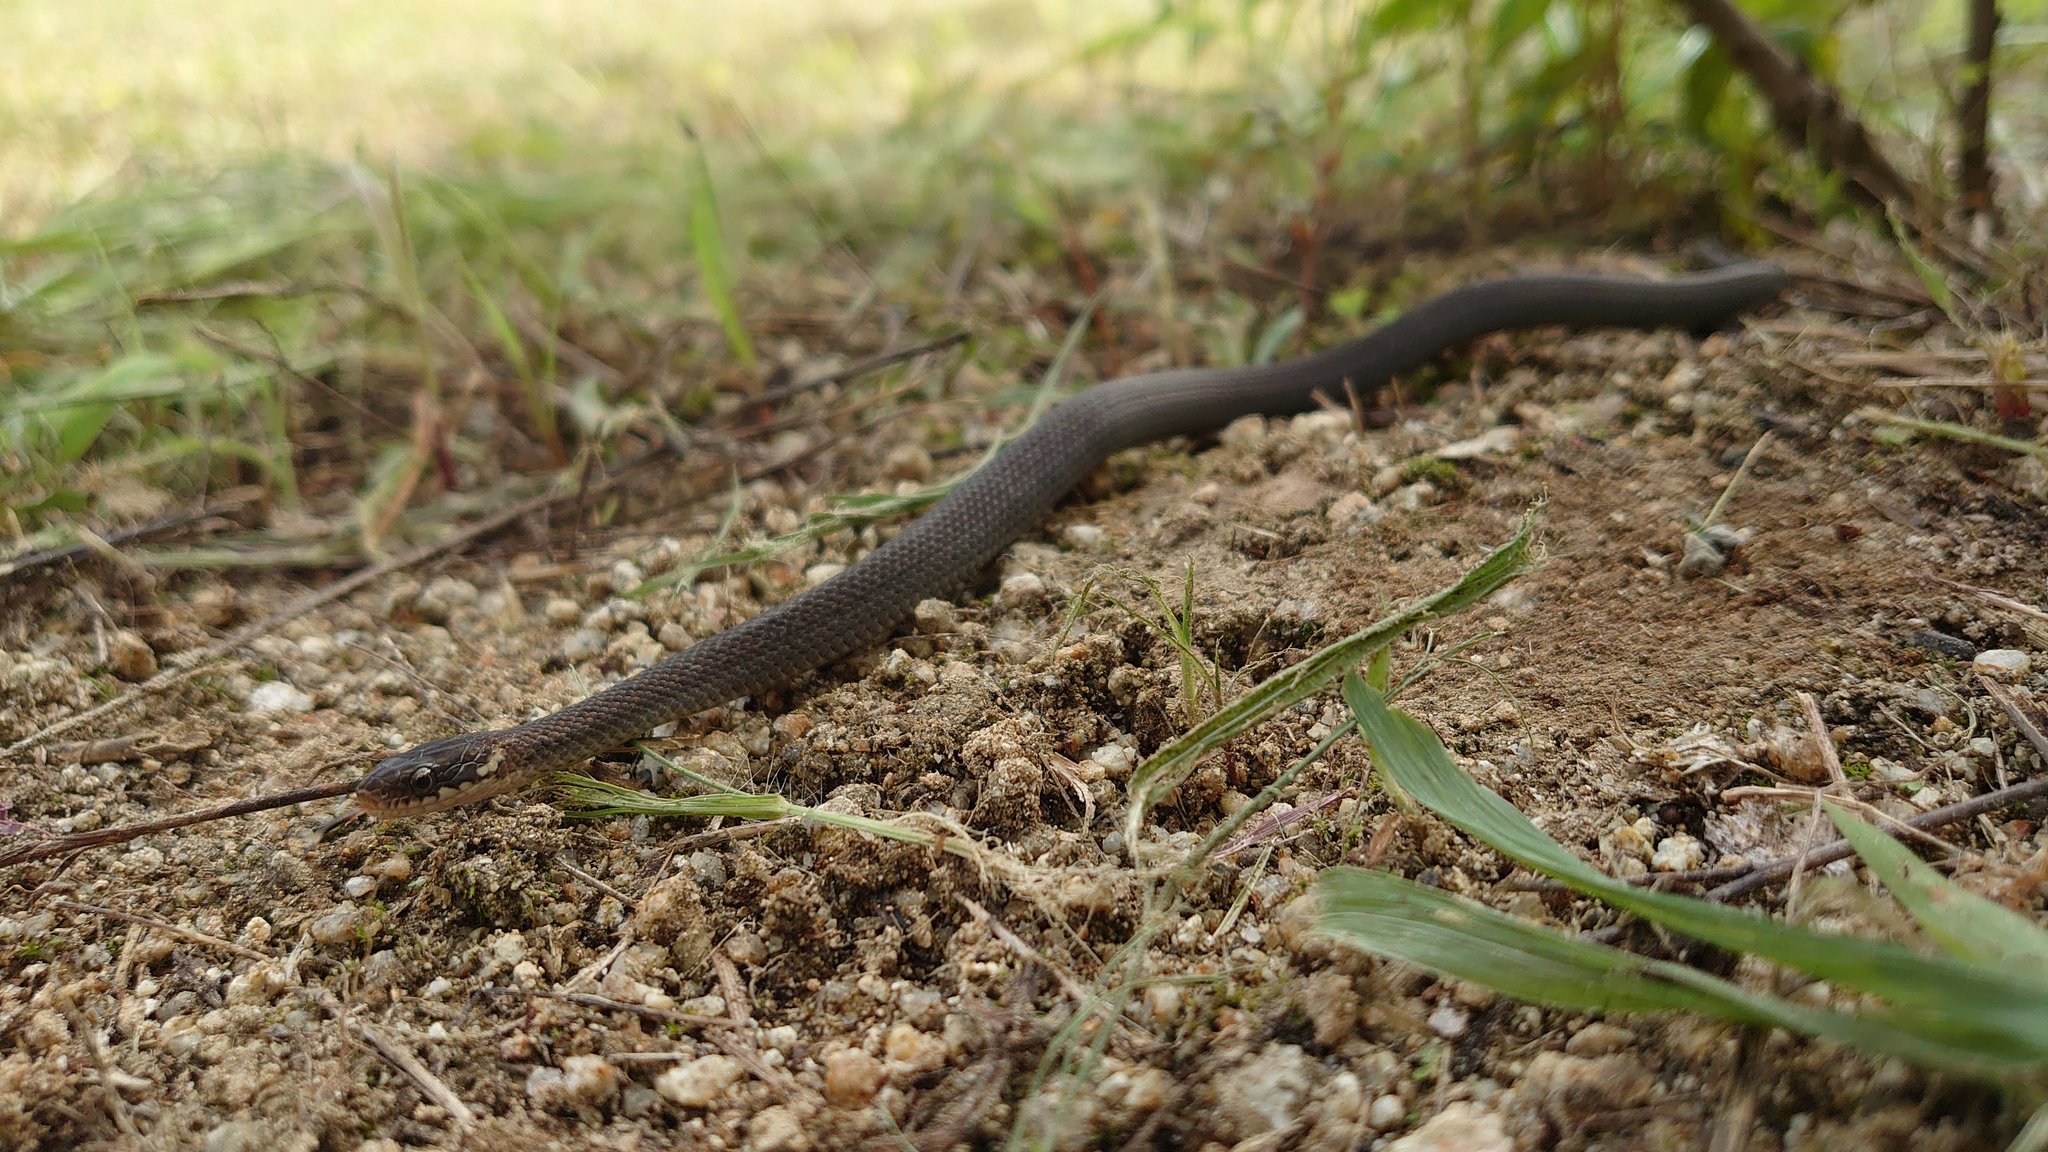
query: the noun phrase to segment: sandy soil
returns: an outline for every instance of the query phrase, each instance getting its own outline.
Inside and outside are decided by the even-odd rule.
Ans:
[[[2041,771],[1968,670],[1972,650],[2040,646],[2026,620],[1936,576],[2038,603],[2048,585],[2037,477],[1985,450],[1886,442],[1850,415],[1885,369],[1866,354],[1926,352],[1940,330],[1830,312],[1843,293],[1810,283],[1751,327],[1719,334],[1545,333],[1489,339],[1449,364],[1443,394],[1390,429],[1357,433],[1343,414],[1239,422],[1214,441],[1132,452],[1007,556],[981,587],[925,607],[889,646],[778,694],[697,717],[661,745],[695,772],[863,815],[928,812],[968,828],[1014,865],[1010,879],[927,849],[794,824],[751,835],[692,821],[567,820],[544,792],[317,840],[317,810],[205,825],[10,876],[0,930],[0,1148],[201,1146],[219,1152],[424,1146],[797,1149],[994,1147],[1019,1130],[1061,1149],[1702,1148],[1721,1125],[1745,1149],[2000,1147],[2014,1126],[1986,1090],[1784,1035],[1754,1036],[1691,1019],[1591,1018],[1523,1006],[1334,946],[1310,933],[1305,889],[1324,865],[1371,862],[1563,927],[1601,928],[1612,914],[1532,890],[1503,860],[1428,817],[1400,814],[1368,779],[1362,748],[1342,739],[1287,801],[1318,810],[1221,861],[1143,958],[1144,983],[1088,1077],[1066,1077],[1044,1057],[1141,915],[1144,890],[1116,835],[1131,767],[1189,723],[1179,658],[1150,625],[1149,577],[1176,591],[1192,566],[1196,635],[1234,692],[1463,570],[1544,498],[1542,565],[1491,602],[1402,642],[1395,671],[1431,670],[1403,699],[1471,768],[1562,842],[1619,873],[1778,856],[1806,826],[1806,808],[1721,798],[1730,784],[1807,771],[1797,693],[1814,694],[1862,797],[1905,815]],[[8,767],[0,791],[13,819],[49,831],[81,829],[354,773],[385,749],[558,706],[792,592],[877,539],[873,528],[624,608],[614,592],[709,547],[722,510],[674,503],[668,466],[642,470],[600,519],[558,517],[291,622],[217,670]],[[17,740],[307,590],[303,580],[248,574],[183,576],[147,593],[102,564],[11,587],[0,615],[0,740]],[[747,531],[785,531],[818,493],[916,484],[966,465],[998,412],[927,406],[744,493]],[[1163,841],[1185,847],[1314,744],[1344,713],[1329,693],[1255,731],[1201,769],[1156,816]],[[2039,814],[2013,810],[1953,831],[1959,878],[2039,916]],[[1747,538],[1719,576],[1680,576],[1681,541],[1766,428],[1772,433],[1721,515]],[[1880,930],[1881,913],[1839,885],[1808,881],[1802,907]],[[1497,252],[1439,270],[1444,283],[1513,259]],[[92,764],[73,741],[140,737]],[[1032,377],[955,379],[969,399]],[[837,411],[866,384],[804,400]],[[1486,435],[1453,462],[1414,462]],[[1638,930],[1623,939],[1651,952],[1675,946]]]

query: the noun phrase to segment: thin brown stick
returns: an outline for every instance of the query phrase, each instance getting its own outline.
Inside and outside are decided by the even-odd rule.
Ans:
[[[193,944],[225,951],[238,956],[258,961],[265,961],[272,958],[265,953],[191,929],[148,914],[126,912],[102,906],[55,898],[46,902],[50,907],[124,922],[158,931]]]
[[[1678,7],[1712,34],[1715,43],[1741,71],[1753,81],[1770,106],[1779,135],[1793,148],[1811,151],[1821,164],[1845,177],[1846,185],[1868,204],[1878,208],[1895,207],[1909,218],[1923,201],[1919,191],[1883,154],[1870,134],[1849,110],[1832,86],[1810,72],[1759,28],[1730,0],[1677,0]]]
[[[468,1129],[477,1122],[476,1114],[446,1083],[436,1076],[407,1049],[380,1032],[352,1018],[343,1016],[343,1025],[387,1062],[415,1083],[425,1095],[445,1112],[459,1129]]]
[[[2003,807],[2048,795],[2048,777],[2042,777],[1920,814],[1903,822],[1914,829],[1925,831],[1968,820]],[[1837,840],[1809,851],[1790,855],[1757,867],[1739,878],[1712,889],[1704,895],[1710,900],[1727,901],[1785,877],[1801,866],[1816,867],[1850,856],[1854,851],[1846,840]],[[1676,874],[1667,879],[1680,879]]]
[[[731,1028],[735,1026],[732,1020],[722,1017],[676,1012],[623,1002],[592,994],[555,992],[545,989],[486,987],[473,992],[472,998],[485,996],[518,997],[555,1000],[608,1011],[622,1012],[661,1022],[710,1028]]]
[[[63,561],[81,558],[97,551],[99,545],[117,546],[172,532],[199,521],[237,511],[255,501],[259,494],[256,489],[248,488],[231,492],[197,509],[169,514],[124,528],[116,529],[68,544],[26,553],[0,562],[0,580],[5,580]]]
[[[1993,176],[1989,163],[1988,130],[1993,73],[1992,67],[2000,16],[1996,0],[1972,0],[1969,6],[1964,86],[1957,108],[1959,147],[1959,186],[1961,206],[1966,214],[1981,215],[1992,221],[1996,221]]]
[[[356,789],[358,781],[352,779],[245,799],[153,820],[28,841],[0,850],[0,868],[127,842],[152,833],[350,794]]]
[[[811,378],[791,382],[765,390],[752,401],[758,404],[772,404],[799,394],[837,383],[842,383],[932,352],[941,351],[965,342],[970,334],[965,331],[955,331],[923,342],[887,351],[843,368]]]

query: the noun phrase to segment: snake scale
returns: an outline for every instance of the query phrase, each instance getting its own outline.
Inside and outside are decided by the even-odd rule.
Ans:
[[[982,569],[1112,453],[1158,439],[1216,429],[1245,414],[1289,414],[1312,408],[1317,391],[1341,397],[1345,381],[1367,394],[1447,350],[1488,332],[1543,326],[1708,329],[1778,296],[1787,274],[1768,262],[1745,262],[1659,280],[1580,273],[1527,274],[1476,283],[1430,298],[1370,334],[1303,358],[1266,365],[1165,371],[1105,382],[1061,403],[956,486],[947,497],[857,563],[818,586],[563,709],[506,729],[459,735],[419,745],[381,761],[360,782],[354,798],[359,811],[385,818],[434,812],[513,791],[701,710],[789,683],[801,675],[886,639],[922,599],[953,591]]]

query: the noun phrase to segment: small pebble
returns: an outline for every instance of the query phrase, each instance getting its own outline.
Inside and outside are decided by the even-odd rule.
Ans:
[[[807,586],[815,587],[844,572],[848,566],[839,563],[825,562],[812,565],[804,570],[804,579]]]
[[[360,911],[353,907],[344,906],[314,917],[307,925],[307,932],[316,943],[327,945],[335,945],[359,940],[363,922]]]
[[[1636,1039],[1635,1035],[1626,1029],[1600,1021],[1596,1021],[1583,1027],[1566,1042],[1565,1051],[1570,1055],[1588,1057],[1607,1055],[1626,1050]]]
[[[746,1152],[805,1152],[811,1145],[804,1122],[789,1105],[775,1105],[759,1111],[748,1124],[745,1145]]]
[[[306,713],[312,711],[315,703],[312,697],[292,684],[282,681],[267,681],[255,685],[246,696],[250,711],[259,714],[294,713]]]
[[[578,628],[561,642],[561,653],[568,662],[577,663],[594,658],[606,651],[607,639],[603,633],[591,628]]]
[[[574,600],[563,597],[552,597],[545,603],[542,614],[549,624],[560,626],[577,623],[583,617],[583,608]]]
[[[362,875],[354,875],[345,880],[342,887],[345,894],[352,899],[362,899],[375,891],[378,885],[376,880],[370,877]]]
[[[1102,544],[1105,538],[1104,529],[1091,524],[1069,524],[1062,530],[1062,538],[1069,547],[1079,550],[1094,550]]]
[[[833,1051],[824,1058],[826,1097],[836,1106],[848,1108],[864,1107],[879,1092],[885,1077],[882,1065],[873,1056],[857,1047]]]
[[[932,458],[922,446],[913,441],[900,444],[890,450],[883,462],[882,470],[885,477],[892,480],[911,481],[921,484],[930,480],[934,469]]]
[[[1469,1013],[1447,1004],[1438,1006],[1429,1016],[1426,1022],[1431,1031],[1445,1038],[1455,1038],[1463,1034],[1469,1026]]]
[[[1678,833],[1659,842],[1650,863],[1651,870],[1661,872],[1682,872],[1696,869],[1704,863],[1704,848],[1700,841],[1688,834]]]
[[[110,641],[108,666],[119,679],[132,682],[146,680],[158,670],[154,652],[142,638],[132,631],[120,630],[113,634]]]
[[[1046,586],[1042,578],[1035,574],[1026,572],[1003,578],[995,599],[998,607],[1005,608],[1025,607],[1042,602],[1046,596]]]
[[[1390,1092],[1376,1097],[1370,1105],[1367,1116],[1367,1125],[1377,1131],[1387,1131],[1403,1125],[1408,1110],[1399,1096]]]
[[[686,1064],[675,1067],[657,1077],[653,1086],[663,1097],[683,1108],[703,1110],[713,1106],[724,1092],[743,1077],[744,1069],[737,1060],[724,1055],[712,1054],[699,1057]]]
[[[1977,653],[1972,662],[1973,667],[1982,674],[2005,679],[2016,679],[2026,674],[2030,667],[2030,658],[2025,652],[2009,649],[1993,649]]]
[[[959,618],[957,609],[950,601],[936,598],[928,598],[919,602],[914,610],[913,620],[918,632],[928,635],[950,634],[958,631]]]
[[[468,581],[450,576],[441,576],[431,581],[416,597],[414,607],[422,619],[438,624],[446,624],[456,609],[476,603],[479,595],[477,588]]]
[[[893,1063],[920,1072],[935,1070],[945,1062],[946,1050],[943,1041],[924,1032],[909,1024],[900,1022],[891,1026],[884,1037],[884,1055]]]

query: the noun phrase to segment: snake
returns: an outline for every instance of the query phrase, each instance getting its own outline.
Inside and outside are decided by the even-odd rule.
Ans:
[[[1743,261],[1656,279],[1581,272],[1525,273],[1471,283],[1425,300],[1366,335],[1301,358],[1255,365],[1172,369],[1097,383],[1051,408],[900,532],[830,579],[566,707],[511,727],[432,740],[383,759],[361,778],[353,798],[356,811],[383,819],[434,813],[514,791],[706,709],[777,688],[888,638],[922,600],[956,591],[1041,520],[1060,499],[1115,452],[1167,438],[1213,431],[1242,416],[1295,414],[1342,395],[1346,385],[1365,395],[1475,337],[1498,331],[1543,327],[1711,330],[1781,294],[1788,274],[1771,262]]]

